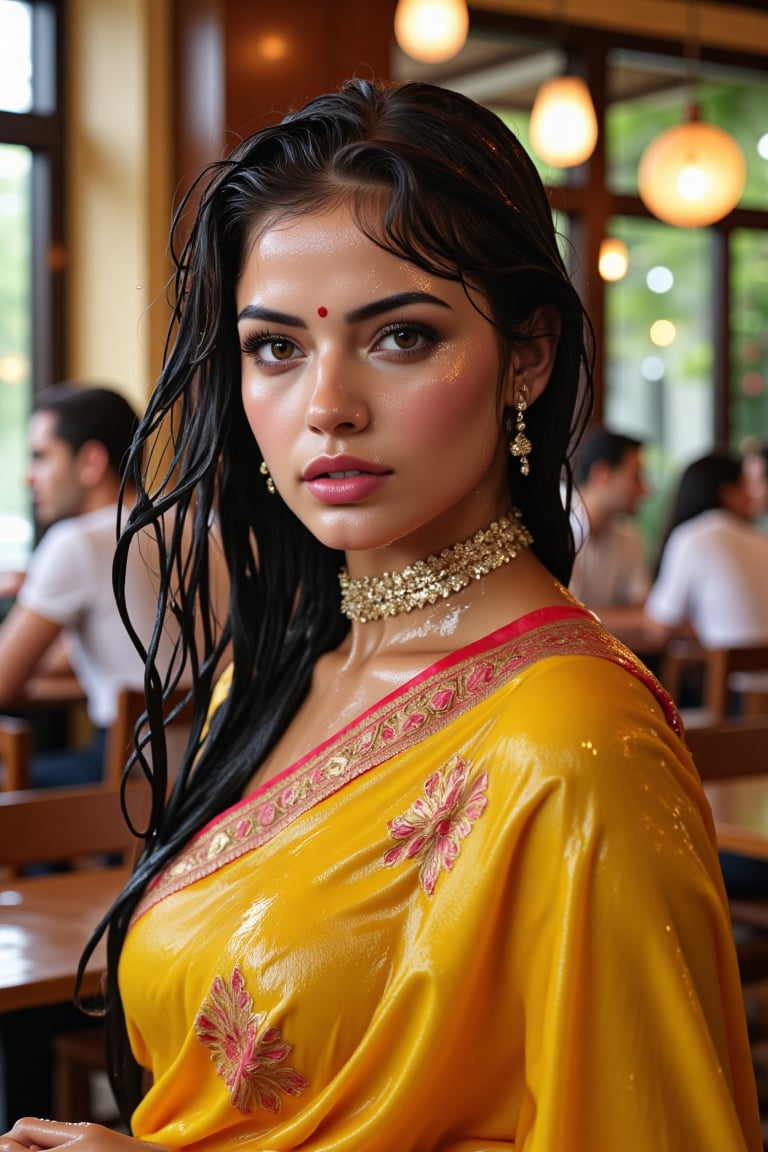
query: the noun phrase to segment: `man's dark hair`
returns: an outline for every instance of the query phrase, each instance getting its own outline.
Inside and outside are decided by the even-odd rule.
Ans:
[[[33,412],[51,412],[56,418],[55,435],[69,444],[75,454],[86,442],[95,441],[103,444],[107,450],[110,466],[118,476],[122,476],[124,466],[138,423],[137,414],[123,395],[113,389],[99,386],[81,386],[67,381],[42,390],[34,397]]]
[[[617,433],[601,426],[594,426],[587,433],[577,455],[574,473],[576,484],[580,486],[586,483],[592,468],[597,462],[603,462],[616,469],[622,462],[627,453],[643,447],[643,442],[625,434]]]

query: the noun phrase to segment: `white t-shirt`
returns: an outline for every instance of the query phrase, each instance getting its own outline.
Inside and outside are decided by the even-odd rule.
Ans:
[[[664,550],[659,575],[646,604],[646,613],[666,627],[677,627],[687,621],[691,624],[701,644],[710,648],[745,646],[768,643],[768,536],[730,512],[718,509],[706,512],[680,525],[671,533]]]
[[[616,517],[607,523],[598,536],[592,536],[586,508],[574,492],[571,516],[571,524],[575,539],[576,555],[569,590],[581,602],[593,609],[611,606],[632,606],[642,604],[649,590],[650,582],[644,555],[644,546],[640,532],[628,519]]]
[[[62,626],[68,655],[87,698],[88,714],[95,727],[108,727],[115,718],[119,691],[122,687],[143,688],[143,664],[119,616],[112,586],[112,563],[115,550],[117,507],[112,505],[81,516],[65,519],[49,527],[35,551],[17,600],[25,607]],[[136,548],[131,548],[126,580],[126,594],[132,622],[145,645],[151,636],[157,603],[155,582]],[[164,637],[159,664],[170,657],[170,634]]]

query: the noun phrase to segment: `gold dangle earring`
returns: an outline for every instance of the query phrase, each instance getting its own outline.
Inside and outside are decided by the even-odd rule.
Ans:
[[[268,467],[265,461],[262,461],[259,467],[260,474],[266,478],[266,486],[270,495],[274,495],[276,492],[276,488],[273,480],[269,472]]]
[[[519,459],[520,465],[520,471],[523,476],[528,476],[530,472],[530,465],[528,457],[532,450],[531,440],[526,435],[526,426],[524,414],[528,408],[525,385],[520,388],[516,404],[515,435],[509,446],[509,451],[512,456]]]

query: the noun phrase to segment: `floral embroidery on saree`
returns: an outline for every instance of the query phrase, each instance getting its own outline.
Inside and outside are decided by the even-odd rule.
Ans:
[[[219,1076],[225,1081],[233,1107],[246,1115],[262,1110],[277,1114],[282,1108],[282,1094],[296,1098],[308,1085],[308,1080],[293,1068],[283,1064],[293,1047],[282,1039],[280,1030],[274,1027],[264,1027],[265,1013],[253,1013],[251,995],[247,992],[241,971],[236,965],[229,980],[217,977],[195,1020],[195,1032],[202,1044],[211,1049],[211,1059]]]
[[[367,771],[414,746],[544,658],[564,656],[591,656],[611,660],[644,682],[660,703],[671,726],[680,733],[680,717],[668,694],[634,654],[604,629],[590,612],[578,606],[538,611],[451,655],[412,680],[261,789],[217,817],[193,839],[174,862],[150,886],[134,914],[135,920],[161,900],[270,840],[293,821]]]
[[[469,763],[456,755],[447,765],[431,774],[426,782],[423,795],[415,800],[408,811],[387,822],[390,835],[401,843],[385,852],[384,865],[392,867],[407,859],[414,859],[420,864],[419,880],[428,897],[432,895],[441,870],[450,871],[460,852],[460,842],[470,834],[473,824],[482,814],[487,804],[486,790],[488,782],[488,772],[482,772],[473,783],[468,780]]]

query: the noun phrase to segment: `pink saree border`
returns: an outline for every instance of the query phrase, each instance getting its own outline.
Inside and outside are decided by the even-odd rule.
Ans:
[[[578,607],[542,609],[519,619],[434,664],[397,689],[293,765],[210,822],[194,838],[176,860],[153,882],[136,910],[134,920],[169,895],[205,877],[243,854],[262,846],[300,816],[366,772],[433,733],[535,663],[550,656],[589,655],[614,661],[646,684],[659,701],[669,724],[679,733],[682,729],[676,707],[662,686],[631,651],[605,630],[588,610]]]

